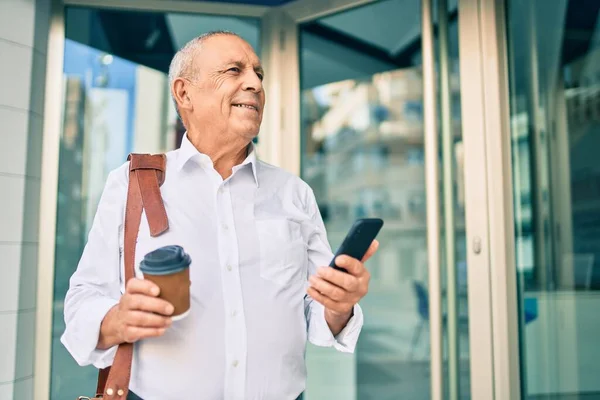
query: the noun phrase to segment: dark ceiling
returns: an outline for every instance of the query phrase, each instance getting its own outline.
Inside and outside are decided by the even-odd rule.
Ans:
[[[301,55],[303,74],[302,87],[308,88],[324,84],[333,80],[352,79],[387,70],[412,66],[420,48],[420,34],[418,14],[420,9],[420,0],[383,0],[301,25]],[[176,50],[200,33],[224,29],[233,31],[241,35],[260,53],[260,19],[210,15],[120,11],[69,7],[66,16],[66,37],[102,51],[166,73],[171,59]],[[241,3],[268,6],[279,6],[292,0],[223,0],[218,3]],[[449,0],[451,22],[456,23],[456,0]]]
[[[409,67],[419,63],[421,34],[419,18],[420,0],[382,0],[303,24],[300,29],[301,65],[303,73],[302,88],[309,88],[335,81],[368,76],[381,71]],[[68,7],[66,22],[67,37],[102,51],[166,73],[171,59],[176,50],[198,34],[213,30],[227,29],[240,34],[260,53],[260,19],[210,15],[117,11]],[[538,53],[541,65],[546,65],[548,70],[554,70],[578,57],[588,49],[595,31],[594,24],[600,11],[600,0],[580,1],[555,0],[565,5],[561,7],[545,7],[545,1],[536,1],[534,6],[539,32],[546,32],[538,38]],[[526,9],[529,2],[513,2],[510,11],[511,33],[520,38],[526,38],[528,22],[525,18],[531,10]],[[450,16],[451,59],[458,59],[457,26],[457,0],[450,0],[448,4]],[[222,0],[214,2],[252,4],[266,6],[277,6],[294,0]],[[526,65],[526,45],[513,55],[516,65]],[[513,78],[518,88],[526,88],[526,74],[518,69]]]

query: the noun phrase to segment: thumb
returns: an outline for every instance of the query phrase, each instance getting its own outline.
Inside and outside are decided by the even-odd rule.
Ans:
[[[379,245],[379,243],[377,240],[373,240],[373,241],[370,246],[362,260],[363,264],[365,262],[375,254],[378,249]]]

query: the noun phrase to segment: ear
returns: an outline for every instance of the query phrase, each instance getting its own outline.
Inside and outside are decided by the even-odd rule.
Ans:
[[[176,78],[173,83],[171,90],[174,98],[178,106],[179,110],[192,110],[193,106],[189,90],[190,90],[190,86],[189,82],[184,79],[180,78]]]

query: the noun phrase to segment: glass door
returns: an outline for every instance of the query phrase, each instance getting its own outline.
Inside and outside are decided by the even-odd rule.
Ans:
[[[519,309],[519,331],[521,346],[521,398],[528,399],[600,399],[600,317],[598,313],[600,306],[600,164],[598,158],[600,140],[600,3],[580,0],[509,0],[506,4],[510,83],[510,116],[514,201],[514,212]]]
[[[600,325],[598,315],[600,279],[600,219],[600,170],[597,156],[600,145],[599,57],[600,51],[600,3],[596,1],[567,0],[460,0],[461,16],[471,23],[460,28],[461,53],[470,55],[469,59],[461,58],[461,73],[470,79],[462,82],[464,117],[465,157],[469,275],[470,302],[471,334],[486,341],[491,338],[491,346],[471,340],[472,370],[493,367],[471,383],[472,396],[476,398],[547,400],[600,399],[598,372]]]
[[[372,276],[370,292],[361,304],[365,313],[365,324],[354,355],[340,354],[332,350],[309,346],[307,356],[308,384],[304,399],[342,398],[347,399],[470,399],[467,275],[465,231],[464,158],[461,121],[458,31],[458,6],[456,1],[384,0],[353,8],[336,5],[342,12],[320,11],[315,19],[303,15],[299,29],[301,124],[301,175],[314,190],[327,228],[332,247],[337,248],[355,218],[374,216],[385,219],[379,253],[367,264]]]

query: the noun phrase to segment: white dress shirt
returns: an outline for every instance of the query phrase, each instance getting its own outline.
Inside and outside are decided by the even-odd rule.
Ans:
[[[167,154],[166,180],[161,189],[170,229],[159,237],[151,238],[146,217],[142,216],[135,258],[136,277],[142,277],[138,264],[146,253],[165,245],[180,244],[191,257],[191,312],[186,318],[174,322],[162,337],[143,339],[135,344],[130,389],[145,400],[195,399],[220,400],[293,400],[304,390],[306,381],[305,350],[307,339],[317,346],[332,346],[343,352],[353,352],[363,323],[362,311],[356,304],[354,315],[341,333],[334,337],[324,319],[324,307],[306,295],[309,275],[315,274],[317,266],[327,266],[333,256],[312,189],[298,177],[258,160],[253,149],[242,164],[235,167],[231,176],[223,181],[207,155],[200,154],[185,136],[181,148]],[[80,365],[93,364],[100,369],[111,364],[117,347],[102,351],[96,349],[102,319],[124,292],[123,228],[128,178],[128,163],[109,174],[80,263],[71,280],[64,307],[66,330],[60,340]]]

